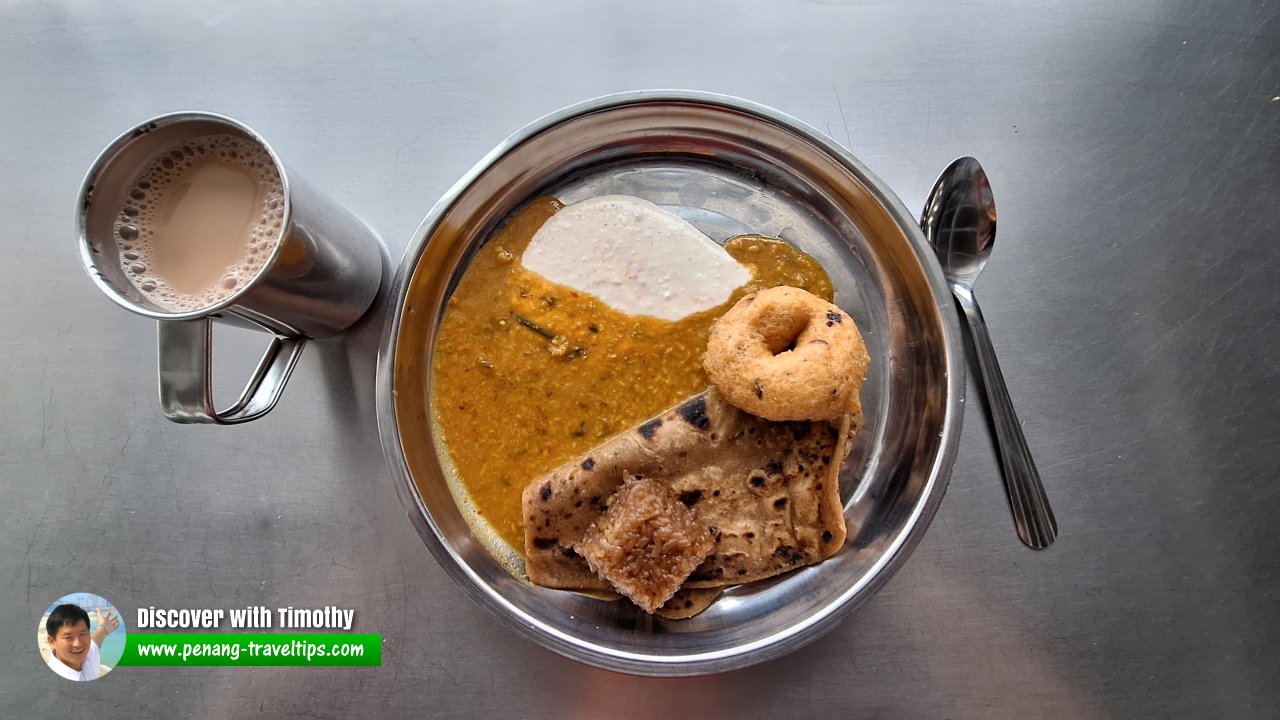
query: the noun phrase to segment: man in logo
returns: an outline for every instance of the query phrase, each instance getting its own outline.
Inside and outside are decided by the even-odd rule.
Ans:
[[[75,604],[63,604],[54,608],[46,622],[48,641],[52,654],[48,662],[50,668],[64,678],[79,681],[95,680],[98,676],[101,668],[100,647],[105,638],[120,625],[117,614],[97,611],[98,629],[90,634],[90,618],[85,610]]]

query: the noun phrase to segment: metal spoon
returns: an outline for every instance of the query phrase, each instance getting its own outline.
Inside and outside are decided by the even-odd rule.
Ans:
[[[981,165],[973,157],[963,157],[956,160],[939,176],[926,203],[921,219],[922,230],[935,251],[951,290],[969,323],[994,422],[1005,483],[1019,537],[1029,548],[1042,549],[1052,544],[1057,536],[1057,524],[1025,439],[996,358],[985,322],[972,289],[973,283],[986,263],[994,245],[996,226],[996,210],[989,182]]]

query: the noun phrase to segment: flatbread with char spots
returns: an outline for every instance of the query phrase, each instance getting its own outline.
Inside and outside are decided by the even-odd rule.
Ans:
[[[688,578],[683,588],[709,588],[758,580],[825,559],[841,547],[847,535],[839,493],[838,471],[861,419],[848,415],[835,422],[817,421],[770,422],[735,408],[712,387],[529,483],[522,494],[527,575],[536,585],[573,590],[609,590],[610,584],[595,574],[573,548],[604,511],[627,475],[640,475],[666,484],[680,501],[690,508],[716,541],[713,551]]]

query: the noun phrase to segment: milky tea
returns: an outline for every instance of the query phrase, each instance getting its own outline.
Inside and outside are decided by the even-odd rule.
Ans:
[[[224,133],[197,137],[172,146],[153,159],[126,189],[114,226],[124,275],[149,301],[170,312],[189,312],[216,305],[253,280],[270,257],[279,237],[284,216],[284,187],[272,156],[258,142]]]

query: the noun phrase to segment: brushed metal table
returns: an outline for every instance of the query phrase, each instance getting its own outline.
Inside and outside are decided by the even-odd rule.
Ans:
[[[753,717],[984,718],[1269,717],[1280,704],[1280,562],[1271,541],[1280,511],[1280,284],[1280,213],[1280,5],[1258,1],[1098,3],[460,3],[0,3],[0,287],[5,288],[0,341],[0,717]],[[288,162],[380,232],[395,263],[421,217],[451,184],[510,131],[558,107],[612,91],[680,86],[737,95],[775,107],[829,132],[918,209],[938,171],[956,155],[973,154],[987,167],[1000,207],[1000,243],[978,287],[1004,372],[1063,530],[1044,553],[1024,549],[1013,530],[979,390],[971,384],[963,438],[950,490],[924,543],[882,591],[830,635],[783,659],[719,676],[677,680],[643,679],[588,669],[518,639],[465,599],[414,533],[384,468],[374,422],[373,361],[382,316],[376,313],[346,337],[309,346],[281,403],[267,418],[239,427],[177,426],[162,419],[155,394],[155,328],[104,299],[79,270],[71,219],[77,185],[98,149],[133,122],[173,109],[211,109],[244,120],[268,137]],[[42,667],[32,634],[50,601],[81,589],[105,595],[121,608],[154,607],[337,606],[356,609],[356,630],[384,635],[380,668],[121,668],[96,683],[68,684]],[[228,391],[252,368],[260,337],[220,330],[216,373]]]

